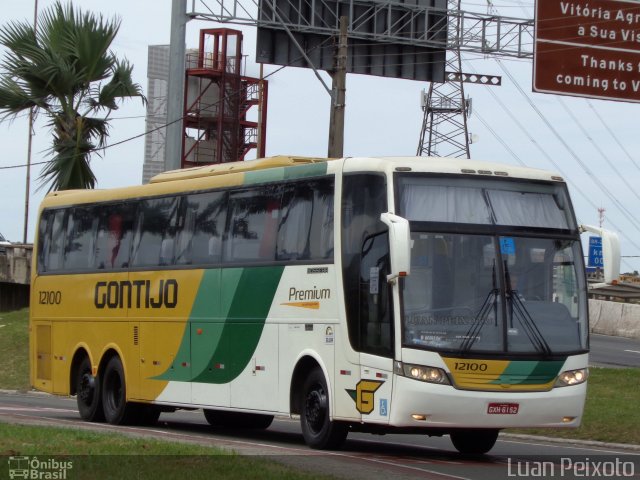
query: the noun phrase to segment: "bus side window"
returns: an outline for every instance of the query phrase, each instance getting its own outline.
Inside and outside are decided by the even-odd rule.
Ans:
[[[277,255],[277,260],[330,260],[333,256],[333,178],[314,181],[296,183],[287,186],[284,193],[281,220],[278,228]]]
[[[97,232],[95,239],[95,260],[94,264],[95,268],[107,270],[125,268],[129,267],[129,252],[131,243],[131,239],[133,220],[133,205],[127,204],[104,205],[100,210]]]
[[[50,245],[50,230],[52,217],[52,213],[49,211],[43,211],[40,218],[38,233],[38,273],[42,273],[48,271],[48,261]]]
[[[63,267],[64,245],[65,230],[64,228],[66,210],[58,210],[53,213],[53,220],[51,228],[51,234],[47,265],[47,271],[60,271]]]
[[[281,193],[278,186],[263,186],[250,190],[235,192],[230,193],[229,225],[224,248],[224,260],[232,262],[271,262],[275,260],[276,238],[280,214]]]
[[[167,197],[142,200],[140,204],[140,210],[138,216],[138,229],[136,233],[136,243],[133,247],[132,266],[137,267],[173,265],[175,238],[177,232],[178,210],[181,197]]]
[[[94,239],[97,227],[97,219],[95,209],[90,207],[77,207],[72,209],[68,216],[67,225],[67,231],[65,243],[64,266],[65,270],[84,270],[93,268],[93,247]]]
[[[190,223],[193,219],[193,234],[190,240],[189,251],[189,256],[181,255],[179,249],[176,254],[176,264],[190,263],[195,265],[200,264],[216,264],[220,262],[222,243],[222,235],[224,231],[225,221],[227,192],[208,192],[199,194],[191,194],[186,197],[186,211],[183,229],[191,229]],[[178,243],[184,243],[183,239]]]

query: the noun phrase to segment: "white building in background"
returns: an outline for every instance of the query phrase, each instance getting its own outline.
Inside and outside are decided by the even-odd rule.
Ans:
[[[155,175],[164,171],[165,153],[165,143],[167,116],[167,97],[169,66],[169,45],[150,45],[148,51],[148,75],[146,126],[146,132],[150,132],[145,136],[145,152],[142,177],[142,182],[147,183]]]

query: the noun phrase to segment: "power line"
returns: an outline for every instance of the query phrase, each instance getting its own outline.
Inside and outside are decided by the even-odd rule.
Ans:
[[[640,170],[640,166],[633,158],[622,144],[618,138],[606,122],[602,118],[602,116],[597,113],[593,105],[589,99],[587,99],[587,103],[589,107],[594,113],[600,122],[609,133],[620,148],[626,155],[629,160]]]
[[[632,193],[640,200],[640,195],[636,192],[634,187],[628,182],[608,156],[591,137],[580,121],[568,107],[561,97],[556,97],[559,103],[576,124],[594,148],[608,164],[611,168],[623,182]]]
[[[491,89],[489,91],[494,99],[519,129],[523,132],[542,154],[556,169],[566,180],[573,190],[576,190],[595,210],[597,207],[590,198],[575,182],[571,181],[569,177],[560,166],[553,158],[543,147],[530,133],[524,126],[517,117]],[[513,151],[505,142],[480,116],[477,111],[475,113],[481,122],[504,147],[510,153],[515,156],[516,160],[523,166],[527,166]],[[634,240],[629,237],[613,222],[609,220],[609,222],[631,244],[640,251],[640,245],[636,244]]]
[[[618,208],[629,221],[640,231],[640,222],[612,193],[599,179],[576,153],[561,135],[557,131],[525,92],[511,73],[502,63],[498,58],[497,63],[511,80],[521,94],[543,122],[556,138],[565,148],[571,156],[591,178],[591,179],[607,196]]]
[[[100,152],[108,149],[134,140],[165,128],[173,124],[181,121],[188,117],[185,115],[174,120],[139,134],[111,144],[101,147],[94,148],[84,153],[87,154]],[[231,92],[215,102],[202,109],[205,112],[214,108],[221,102],[227,100],[232,96],[238,95],[242,92],[242,88]],[[0,166],[0,170],[23,168],[27,166],[27,164],[16,164],[18,165]],[[281,66],[272,72],[264,76],[263,80],[268,78],[276,74],[285,68],[290,64]],[[53,162],[55,160],[46,160],[48,161],[36,162],[32,162],[31,165],[40,165]],[[331,40],[330,36],[313,48],[317,48]],[[291,63],[297,62],[301,57],[293,60]],[[76,154],[79,156],[82,154]]]

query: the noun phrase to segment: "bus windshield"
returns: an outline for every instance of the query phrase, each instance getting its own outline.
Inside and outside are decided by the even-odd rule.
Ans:
[[[488,182],[450,186],[443,180],[425,179],[423,186],[414,178],[400,186],[401,214],[411,221],[411,274],[403,280],[403,345],[457,353],[518,353],[530,355],[547,355],[583,351],[587,348],[586,304],[579,239],[565,233],[574,228],[574,222],[563,189],[538,185],[510,182]],[[429,200],[433,187],[442,189],[435,204]],[[510,188],[501,190],[503,184]]]

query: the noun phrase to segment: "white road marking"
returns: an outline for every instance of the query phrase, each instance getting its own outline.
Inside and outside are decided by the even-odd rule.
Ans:
[[[624,350],[624,352],[627,352],[640,354],[640,351],[634,350]]]

